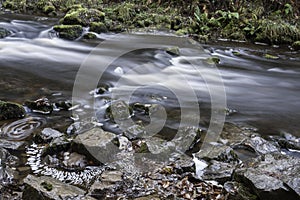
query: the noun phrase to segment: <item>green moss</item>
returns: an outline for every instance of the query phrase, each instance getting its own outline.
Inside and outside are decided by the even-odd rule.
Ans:
[[[76,10],[70,10],[64,17],[61,22],[62,24],[69,25],[78,25],[87,26],[91,24],[89,23],[96,22],[104,22],[105,17],[105,13],[95,9],[80,8]]]
[[[47,14],[51,13],[51,12],[55,11],[55,7],[52,5],[48,5],[44,7],[43,12]]]
[[[278,58],[280,57],[276,56],[270,54],[266,54],[265,53],[264,58],[271,59],[280,59]]]
[[[59,33],[59,37],[64,38],[62,39],[74,40],[79,37],[80,37],[83,31],[83,30],[82,26],[78,25],[57,25],[53,27],[54,30]]]
[[[43,189],[44,187],[47,191],[51,191],[53,188],[52,184],[46,182],[42,182],[41,185],[42,187],[43,185]]]
[[[108,32],[106,25],[102,22],[92,22],[90,25],[90,31],[98,33],[104,33]]]
[[[292,48],[295,50],[300,50],[300,41],[297,41],[292,44]]]
[[[86,39],[97,39],[97,36],[93,33],[89,33],[91,32],[84,34],[83,38]]]
[[[205,60],[207,62],[205,63],[212,64],[218,64],[220,62],[220,58],[216,57],[210,57]]]
[[[0,99],[0,120],[13,119],[20,118],[22,118],[26,115],[25,110],[22,105],[20,105],[16,103],[1,101]]]

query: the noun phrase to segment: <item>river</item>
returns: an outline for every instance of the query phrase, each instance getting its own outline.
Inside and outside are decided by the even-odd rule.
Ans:
[[[256,127],[261,135],[275,135],[284,131],[300,137],[300,53],[290,51],[285,45],[280,47],[220,41],[214,43],[202,45],[207,55],[220,57],[220,63],[216,65],[221,77],[221,82],[224,86],[226,95],[226,106],[229,111],[225,121]],[[98,41],[68,41],[57,38],[51,30],[57,19],[17,15],[7,15],[0,15],[0,26],[12,31],[12,35],[0,40],[0,99],[12,101],[21,103],[28,99],[33,100],[46,96],[50,101],[72,100],[73,87],[80,68],[97,45],[100,39],[104,40],[114,38],[113,34],[101,34]],[[162,105],[170,116],[163,130],[175,130],[178,126],[178,116],[182,110],[182,104],[188,108],[194,109],[194,99],[189,99],[189,95],[184,94],[186,83],[178,75],[178,71],[190,80],[187,80],[196,95],[201,113],[200,127],[206,129],[209,122],[209,114],[211,102],[207,84],[199,75],[188,68],[180,69],[177,65],[183,60],[159,49],[153,49],[145,48],[128,53],[115,61],[103,74],[99,85],[104,85],[112,91],[119,91],[114,99],[123,99],[122,92],[135,85],[135,89],[129,100],[133,103],[154,103]],[[43,116],[56,128],[64,132],[71,121],[69,112],[62,112],[47,116]],[[146,44],[158,42],[155,38],[158,33],[153,33],[149,35],[124,35],[116,41],[128,40],[126,44],[135,48],[135,44],[130,42],[132,38],[140,38]],[[112,52],[120,48],[117,42],[112,45],[100,46],[100,52]],[[186,49],[186,58],[195,59],[196,46],[202,46],[197,44]],[[87,104],[86,100],[93,101],[93,96],[88,94],[92,91],[85,91],[87,95],[86,99],[77,99],[82,105]],[[176,92],[171,90],[165,85],[156,83],[166,83],[166,78],[172,87],[182,89]],[[174,36],[164,33],[164,39],[174,43]],[[276,55],[279,59],[269,59],[264,57],[265,54]],[[136,70],[135,66],[146,65],[147,70]],[[104,117],[101,113],[97,116],[99,122],[105,123]],[[136,113],[136,120],[143,120],[143,116]],[[97,105],[101,107],[104,98],[100,98]],[[108,129],[114,129],[112,125],[103,126]],[[144,87],[137,87],[140,83]]]

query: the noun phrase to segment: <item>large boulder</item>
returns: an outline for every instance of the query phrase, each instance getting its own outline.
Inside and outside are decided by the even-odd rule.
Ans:
[[[25,114],[25,109],[20,105],[16,103],[1,101],[0,99],[0,120],[13,119],[22,118],[24,117],[26,113]]]

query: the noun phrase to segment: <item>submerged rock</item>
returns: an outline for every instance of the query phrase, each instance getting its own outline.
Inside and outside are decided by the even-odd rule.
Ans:
[[[1,101],[0,99],[0,120],[12,119],[23,118],[25,115],[25,109],[20,105],[16,103]]]
[[[25,101],[24,105],[30,109],[34,112],[44,114],[51,114],[53,110],[53,107],[47,98],[41,98],[34,101],[30,101],[30,100]]]
[[[4,38],[10,35],[11,34],[10,31],[7,30],[7,29],[0,27],[0,39],[3,38]]]
[[[253,163],[248,167],[243,168],[236,170],[234,176],[237,181],[243,184],[250,189],[261,199],[300,199],[300,173],[299,175],[300,167],[300,159],[295,157],[286,156],[279,154],[268,154],[264,156],[263,155],[262,159],[257,161]]]
[[[54,139],[57,138],[62,137],[64,134],[54,129],[50,128],[44,128],[40,134],[35,137],[39,137],[44,141],[49,142]]]
[[[59,37],[65,39],[70,40],[74,40],[81,36],[83,29],[81,25],[57,25],[53,27],[54,30],[59,33]]]
[[[39,177],[31,175],[29,175],[24,179],[25,187],[23,194],[22,199],[26,200],[39,199],[44,199],[55,200],[60,199],[65,200],[69,199],[88,200],[93,200],[94,198],[85,195],[85,191],[79,188],[62,182],[50,177],[45,176]]]

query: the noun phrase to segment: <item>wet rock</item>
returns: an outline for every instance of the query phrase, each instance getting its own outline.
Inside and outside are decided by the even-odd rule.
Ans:
[[[68,110],[72,107],[72,103],[68,101],[60,101],[53,104],[54,105],[54,109],[57,110]]]
[[[39,199],[44,199],[55,200],[60,199],[65,200],[70,199],[87,200],[85,199],[89,200],[95,199],[93,198],[85,195],[85,191],[77,187],[70,185],[64,183],[55,179],[50,177],[44,176],[39,177],[31,175],[29,175],[24,179],[25,187],[23,194],[22,199],[26,200]]]
[[[81,154],[79,154],[75,152],[69,153],[71,152],[65,152],[64,155],[64,159],[62,163],[64,164],[66,168],[73,169],[84,169],[87,165],[88,162],[85,156]]]
[[[102,22],[92,22],[90,25],[90,31],[97,33],[104,33],[108,32],[106,25]]]
[[[237,182],[229,182],[231,181],[224,183],[224,190],[229,193],[228,194],[227,199],[230,200],[255,200],[259,198],[256,195],[252,194],[250,190],[242,184],[241,184]]]
[[[0,186],[4,186],[10,184],[12,184],[15,179],[16,175],[16,171],[15,171],[11,168],[14,167],[18,164],[18,158],[14,156],[13,156],[6,150],[2,148],[0,148]]]
[[[53,27],[54,30],[59,33],[59,37],[65,39],[70,40],[74,40],[81,36],[83,29],[81,25],[57,25]]]
[[[76,136],[77,137],[73,140],[76,150],[78,147],[79,151],[77,152],[82,152],[84,149],[88,151],[87,154],[91,155],[93,158],[101,162],[102,163],[106,163],[114,158],[114,156],[119,150],[118,145],[119,147],[119,142],[117,136],[111,132],[107,132],[103,130],[100,128],[94,128],[86,132]]]
[[[24,105],[34,112],[44,114],[51,114],[53,110],[53,107],[47,98],[41,98],[34,101],[28,101],[30,100],[25,101]]]
[[[280,147],[283,148],[290,150],[296,150],[300,151],[300,138],[296,138],[296,137],[288,133],[282,133],[282,137],[278,136],[271,136],[271,139],[276,142],[277,142]]]
[[[36,137],[40,137],[43,141],[49,142],[56,138],[62,137],[64,134],[54,129],[50,128],[44,128],[41,133],[36,136]]]
[[[64,17],[61,22],[62,24],[67,25],[76,25],[87,26],[92,22],[103,22],[106,14],[96,9],[79,8],[77,9],[71,9]]]
[[[0,39],[3,38],[4,38],[10,35],[11,34],[10,31],[7,30],[7,29],[0,27]]]
[[[0,139],[0,147],[3,148],[11,150],[18,150],[25,146],[25,142],[23,141],[13,141],[2,139]]]
[[[228,146],[220,144],[211,144],[211,145],[204,149],[199,151],[199,152],[194,154],[194,156],[200,159],[203,159],[207,161],[214,160],[230,163],[231,162],[239,162],[239,158],[238,157],[232,148]]]
[[[117,189],[121,187],[123,179],[123,177],[122,179],[123,173],[119,171],[105,171],[101,176],[101,181],[97,181],[91,186],[90,191],[90,195],[95,198],[98,199],[106,199],[106,197],[108,197],[112,194],[114,194]]]
[[[300,50],[300,41],[297,41],[292,44],[292,48],[295,50]]]
[[[97,39],[97,36],[93,33],[89,33],[91,32],[84,34],[83,37],[85,39],[92,40],[93,39]]]
[[[0,120],[12,119],[23,118],[25,115],[25,109],[20,105],[16,103],[1,101],[0,99]]]
[[[245,138],[247,138],[254,134],[251,130],[243,129],[242,128],[230,123],[225,123],[222,131],[220,137],[221,142],[229,146],[231,145],[238,144],[239,144],[245,140]]]
[[[244,186],[249,188],[261,199],[299,199],[300,191],[300,177],[299,173],[300,169],[300,159],[296,157],[285,156],[280,154],[268,154],[263,156],[261,160],[258,160],[250,164],[249,167],[242,168],[235,171],[234,178],[239,182],[244,184]]]
[[[204,180],[213,180],[223,184],[227,181],[231,180],[233,173],[235,169],[235,165],[233,164],[216,161],[211,161],[208,167],[203,170],[203,173],[201,177]]]
[[[95,123],[94,125],[91,121],[78,121],[80,122],[75,122],[68,127],[67,130],[67,134],[70,135],[75,135],[80,134],[89,130],[95,127]]]
[[[270,142],[264,139],[259,136],[255,136],[245,140],[241,145],[251,148],[256,152],[259,154],[263,155],[268,153],[279,152],[279,149],[274,145]]]
[[[140,125],[136,124],[135,125],[128,127],[126,131],[124,131],[124,135],[130,140],[141,138],[147,134],[144,127]]]
[[[106,113],[108,117],[116,122],[122,121],[127,119],[130,118],[131,114],[133,113],[132,108],[128,106],[128,104],[123,101],[115,101],[111,103],[111,105],[107,108]]]

